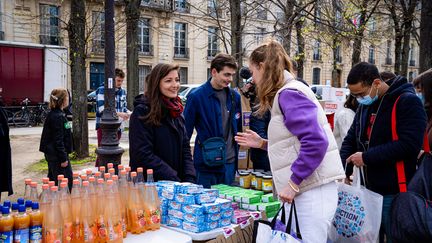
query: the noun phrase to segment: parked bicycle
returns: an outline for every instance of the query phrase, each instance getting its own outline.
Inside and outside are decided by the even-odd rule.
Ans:
[[[33,108],[29,107],[29,105],[31,101],[27,98],[20,103],[24,105],[22,106],[21,110],[16,112],[13,117],[13,124],[17,127],[26,127],[35,126],[39,124],[43,124],[49,111],[45,103],[39,103],[38,106]]]

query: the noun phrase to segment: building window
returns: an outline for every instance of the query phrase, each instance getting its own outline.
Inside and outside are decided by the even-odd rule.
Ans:
[[[319,68],[313,68],[313,75],[312,84],[317,85],[321,84],[320,83],[320,73],[321,69]]]
[[[264,7],[258,6],[256,9],[257,19],[263,20],[267,20],[267,13],[266,9],[262,8]]]
[[[375,64],[375,49],[373,45],[372,44],[369,48],[369,51],[368,62],[372,64]]]
[[[415,66],[415,48],[414,44],[411,44],[409,52],[409,66]]]
[[[408,76],[408,80],[410,83],[414,81],[413,80],[415,77],[415,73],[412,71],[410,71]]]
[[[340,27],[342,24],[342,15],[340,10],[338,8],[336,11],[335,17],[335,21],[336,27]],[[338,28],[337,31],[339,31]]]
[[[257,28],[255,35],[255,40],[257,45],[261,44],[263,41],[266,30],[265,28]]]
[[[59,7],[45,4],[40,4],[40,44],[60,45],[60,39],[59,35],[60,31],[59,26]]]
[[[342,63],[342,54],[341,45],[337,45],[336,48],[336,62]]]
[[[316,28],[320,23],[321,21],[321,8],[319,6],[319,1],[317,1],[314,9],[314,24]]]
[[[175,7],[176,11],[185,13],[189,13],[189,6],[187,1],[185,0],[175,0]]]
[[[174,57],[181,58],[188,58],[188,54],[187,41],[187,37],[186,33],[187,25],[186,23],[175,23],[175,31],[174,50]]]
[[[95,52],[100,52],[98,53],[104,52],[105,44],[105,17],[104,12],[98,12],[94,11],[92,14],[92,21],[94,28],[92,34],[93,38],[92,45],[92,51]]]
[[[180,84],[187,84],[188,82],[188,68],[186,67],[181,67],[180,66],[179,71]]]
[[[285,16],[285,13],[281,11],[277,11],[276,14],[276,20],[283,21]]]
[[[248,10],[247,9],[247,5],[246,3],[242,1],[240,4],[240,11],[242,16],[246,15]]]
[[[321,60],[320,51],[320,40],[316,40],[314,44],[313,51],[313,60],[318,61],[316,60]]]
[[[374,35],[376,31],[376,22],[374,18],[370,18],[368,24],[369,33],[370,35]]]
[[[221,18],[221,12],[219,11],[218,10],[217,4],[217,0],[209,0],[207,1],[208,3],[208,8],[207,6],[208,13],[211,17],[216,18]]]
[[[208,46],[207,57],[215,57],[218,52],[218,37],[217,39],[218,28],[214,27],[209,27],[208,30]]]
[[[387,41],[386,52],[386,62],[385,60],[386,65],[390,65],[392,64],[391,51],[391,45],[393,43],[389,40]]]
[[[146,76],[150,73],[151,69],[151,66],[149,65],[139,65],[139,93],[143,93],[145,89],[145,80]]]
[[[147,55],[152,56],[153,54],[153,46],[151,45],[150,34],[150,19],[142,18],[138,23],[138,36],[139,52],[144,55]]]

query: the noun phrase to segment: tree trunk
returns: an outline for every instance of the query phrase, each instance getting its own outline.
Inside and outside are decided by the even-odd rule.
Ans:
[[[295,3],[293,2],[296,0],[286,0],[286,5],[284,9],[284,18],[282,30],[281,32],[283,36],[283,46],[288,55],[291,56],[290,54],[291,50],[291,41],[292,33],[293,19],[294,7]]]
[[[394,73],[398,75],[401,73],[401,65],[402,47],[402,40],[403,38],[402,31],[398,32],[399,31],[396,31],[395,38],[395,58],[394,69]]]
[[[71,0],[70,20],[68,25],[69,49],[69,54],[71,65],[72,95],[73,129],[73,134],[74,148],[78,158],[88,157],[89,153],[88,134],[87,104],[86,81],[85,52],[85,20],[86,22],[85,4],[85,0]]]
[[[236,0],[230,0],[231,18],[231,55],[234,56],[240,69],[243,65],[243,60],[242,39],[241,18],[240,1]],[[240,75],[239,77],[239,72],[236,72],[235,80],[233,81],[232,86],[233,87],[238,87],[239,85]]]
[[[401,64],[400,75],[407,77],[408,69],[408,64],[410,45],[410,41],[412,26],[412,21],[408,21],[410,22],[405,22],[406,25],[403,32],[403,42],[402,49]]]
[[[298,77],[303,79],[304,75],[304,68],[305,52],[304,54],[305,46],[305,40],[303,34],[303,27],[304,21],[299,19],[300,20],[296,21],[295,28],[296,26],[297,46],[298,46],[297,63],[298,67],[297,74]]]
[[[337,38],[333,38],[332,49],[333,56],[333,60],[332,67],[333,65],[332,74],[332,87],[341,87],[340,81],[337,68],[337,56],[338,58],[337,51],[338,42]]]
[[[419,59],[420,65],[420,73],[432,68],[432,0],[422,0],[421,20],[420,23],[420,61]]]
[[[127,50],[127,102],[129,110],[132,110],[133,108],[134,97],[139,94],[139,70],[138,47],[138,23],[140,16],[140,8],[141,0],[133,0],[129,1],[125,1],[126,6],[125,7],[126,20],[127,30],[126,34]]]
[[[369,0],[362,0],[362,4],[360,14],[360,22],[359,27],[355,30],[355,34],[353,46],[352,61],[352,66],[353,66],[361,61],[362,41],[364,35],[364,31],[366,27],[367,9],[368,3],[369,5]]]

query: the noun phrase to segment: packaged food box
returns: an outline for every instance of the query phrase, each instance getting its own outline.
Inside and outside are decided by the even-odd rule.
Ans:
[[[215,229],[218,228],[219,224],[219,222],[218,221],[214,221],[212,222],[208,222],[204,223],[205,225],[205,231],[210,231]]]
[[[216,203],[220,205],[221,211],[225,210],[232,209],[231,205],[231,201],[230,201],[226,199],[217,198],[215,202]]]
[[[203,214],[199,215],[190,214],[184,213],[183,216],[183,220],[184,222],[188,222],[197,224],[201,224],[205,222],[205,216]]]
[[[197,194],[195,196],[195,204],[201,204],[210,203],[214,203],[216,199],[216,197],[213,197],[208,194],[204,192],[205,193]]]
[[[205,227],[206,227],[205,224],[196,224],[188,222],[183,222],[183,230],[185,230],[191,232],[198,233],[202,232],[206,230]]]
[[[183,214],[182,212],[178,210],[170,209],[169,211],[168,209],[168,214],[170,217],[170,219],[173,218],[183,219]]]
[[[173,190],[167,188],[163,188],[165,189],[162,189],[162,195],[161,193],[162,198],[168,199],[169,200],[173,200],[174,198],[174,194]]]
[[[168,226],[176,227],[181,228],[182,228],[183,221],[182,219],[174,218],[170,216],[169,215]]]
[[[182,212],[185,213],[197,215],[202,215],[204,212],[204,206],[200,205],[197,205],[193,204],[195,205],[183,205],[182,208]]]
[[[175,201],[179,203],[184,205],[188,205],[195,204],[195,199],[194,195],[184,194],[176,194],[175,197]]]
[[[209,214],[215,213],[219,213],[220,211],[220,205],[216,203],[209,203],[207,204],[202,204],[202,205],[204,208],[204,213]]]
[[[246,196],[242,196],[241,201],[243,203],[252,204],[261,202],[261,196],[259,195],[244,195]]]
[[[217,189],[204,189],[204,193],[206,193],[210,196],[212,196],[216,198],[219,197],[219,190]]]
[[[266,194],[261,197],[261,201],[265,203],[269,202],[273,202],[276,201],[273,194],[269,193],[271,194]]]
[[[258,207],[258,210],[261,211],[267,211],[265,212],[273,211],[277,211],[280,207],[280,202],[270,202],[268,203],[260,203]]]
[[[205,222],[210,222],[217,221],[221,219],[221,214],[219,213],[211,213],[209,214],[204,214],[204,218]]]
[[[226,227],[230,225],[231,223],[231,218],[221,218],[221,220],[219,222],[219,227]]]
[[[169,204],[169,209],[179,210],[180,211],[182,207],[182,204],[175,201],[170,201]]]
[[[233,210],[231,209],[227,210],[225,210],[221,211],[221,218],[231,218],[233,215]]]

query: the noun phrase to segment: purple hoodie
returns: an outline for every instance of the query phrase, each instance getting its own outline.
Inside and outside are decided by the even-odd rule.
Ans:
[[[298,158],[293,163],[291,167],[292,174],[291,179],[294,183],[298,185],[305,179],[310,176],[321,163],[326,153],[328,146],[328,140],[324,130],[319,124],[317,117],[317,107],[314,102],[307,98],[304,94],[297,90],[290,89],[286,89],[280,92],[278,103],[284,116],[284,123],[287,128],[293,135],[297,137],[301,144]]]

